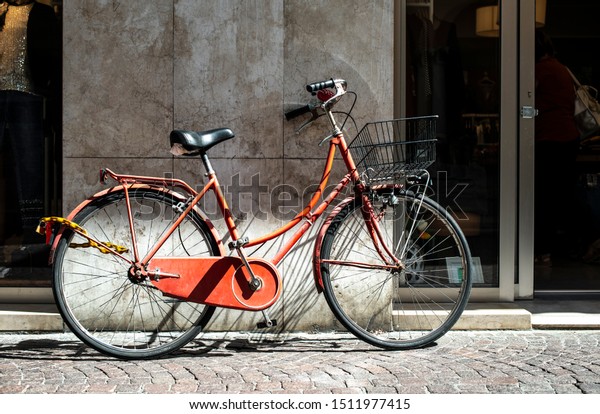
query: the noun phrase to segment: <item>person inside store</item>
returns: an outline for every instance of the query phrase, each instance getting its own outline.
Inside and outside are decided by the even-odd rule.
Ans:
[[[6,239],[4,243],[19,244],[39,243],[39,237],[35,233],[35,229],[44,212],[44,119],[59,116],[56,112],[60,73],[60,40],[58,21],[52,7],[32,0],[0,0],[0,147],[3,152],[10,151],[3,159],[12,159],[20,216],[20,224],[14,234],[9,235],[13,240]]]
[[[536,82],[535,95],[535,104],[539,112],[535,120],[535,264],[539,266],[552,266],[552,251],[561,235],[569,231],[568,219],[573,217],[572,209],[576,183],[576,162],[579,134],[574,117],[574,107],[575,95],[573,81],[567,68],[557,59],[555,49],[549,36],[543,30],[537,29],[535,37],[535,78]]]

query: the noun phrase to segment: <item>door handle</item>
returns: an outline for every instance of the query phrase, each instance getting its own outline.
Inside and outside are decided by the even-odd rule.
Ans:
[[[522,106],[521,111],[521,117],[524,119],[531,119],[538,115],[539,111],[531,106]]]

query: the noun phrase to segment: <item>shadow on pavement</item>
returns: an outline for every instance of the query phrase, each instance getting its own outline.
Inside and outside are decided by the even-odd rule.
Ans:
[[[356,339],[324,337],[316,339],[310,338],[293,337],[282,339],[258,339],[246,338],[216,339],[195,339],[182,348],[162,357],[152,359],[157,360],[198,357],[222,358],[247,353],[251,354],[262,353],[309,353],[314,352],[327,353],[379,352],[383,350]],[[39,360],[51,360],[114,361],[118,359],[103,354],[84,344],[76,338],[70,339],[56,339],[44,337],[32,339],[28,334],[28,338],[14,344],[0,344],[0,359]],[[437,343],[433,343],[425,348],[436,347]]]

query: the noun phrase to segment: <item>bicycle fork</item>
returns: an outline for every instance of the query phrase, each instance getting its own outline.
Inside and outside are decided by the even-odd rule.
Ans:
[[[362,204],[361,211],[371,238],[375,249],[383,261],[388,265],[399,270],[404,270],[405,266],[400,259],[396,257],[393,251],[389,248],[382,235],[378,217],[368,196],[364,194],[362,196]],[[379,214],[386,214],[383,212]]]

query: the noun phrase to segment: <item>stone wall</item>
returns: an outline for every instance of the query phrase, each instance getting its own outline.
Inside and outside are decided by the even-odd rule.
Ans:
[[[283,112],[310,99],[303,86],[307,83],[332,77],[346,78],[350,89],[359,93],[354,113],[360,127],[366,120],[391,118],[393,111],[393,0],[201,0],[86,0],[64,3],[64,147],[63,202],[65,215],[87,196],[102,189],[97,178],[100,167],[133,174],[156,175],[172,174],[200,186],[204,178],[201,163],[196,159],[174,159],[169,153],[168,136],[172,128],[202,130],[228,126],[237,134],[235,139],[212,149],[209,154],[241,227],[250,237],[272,231],[302,207],[303,192],[319,179],[327,147],[317,145],[329,132],[324,118],[298,134],[294,132],[304,120],[284,121]],[[270,312],[285,330],[317,329],[330,325],[332,316],[323,298],[315,292],[311,271],[312,237],[309,233],[280,266],[284,283],[284,294]],[[220,311],[214,316],[211,329],[251,329],[260,319],[260,314]],[[280,239],[259,251],[269,257],[281,243]],[[214,204],[207,202],[206,209],[213,218]],[[222,230],[222,222],[215,218],[215,224]]]

